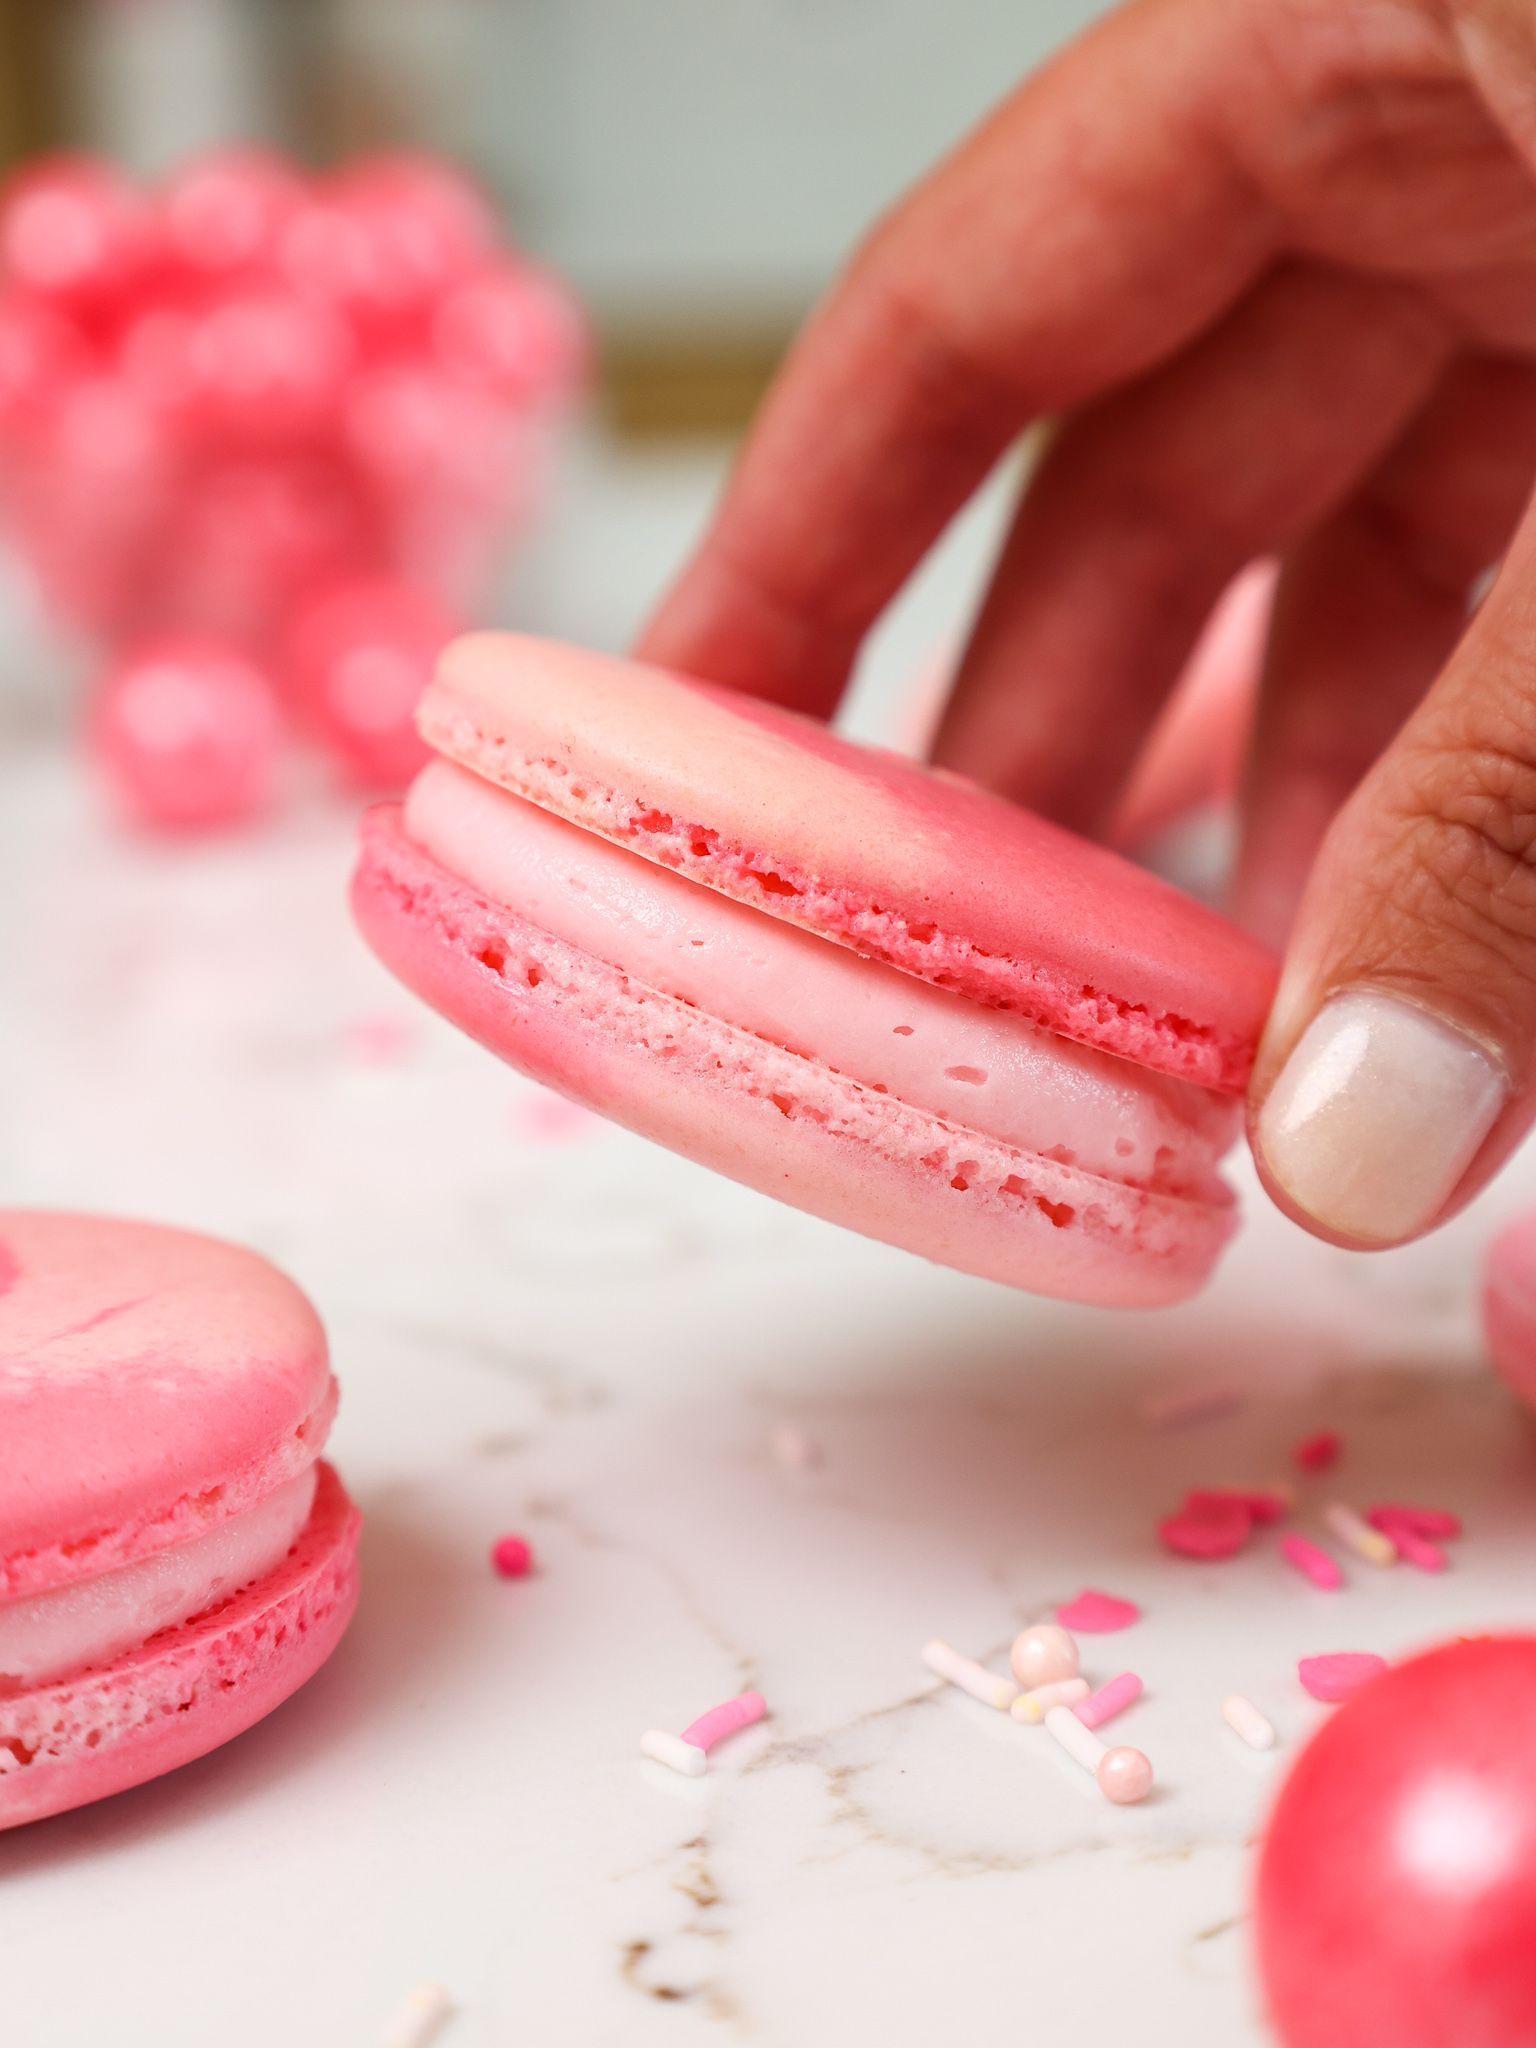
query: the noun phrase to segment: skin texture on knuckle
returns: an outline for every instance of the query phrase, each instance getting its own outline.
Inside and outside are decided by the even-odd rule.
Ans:
[[[1361,926],[1364,947],[1375,964],[1366,978],[1419,991],[1431,988],[1485,1038],[1506,1045],[1525,1041],[1536,1006],[1536,720],[1525,735],[1515,722],[1485,715],[1449,745],[1404,744],[1380,772],[1372,835],[1356,850],[1368,897]]]

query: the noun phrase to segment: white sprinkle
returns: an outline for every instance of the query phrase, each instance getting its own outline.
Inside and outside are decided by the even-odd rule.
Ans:
[[[820,1461],[820,1454],[815,1444],[800,1431],[792,1426],[782,1425],[773,1430],[770,1441],[774,1458],[781,1465],[789,1469],[803,1471],[813,1469]]]
[[[1260,1710],[1244,1696],[1234,1694],[1223,1701],[1221,1711],[1224,1722],[1253,1750],[1268,1750],[1275,1746],[1276,1734],[1272,1725]]]
[[[1048,1710],[1054,1706],[1069,1706],[1089,1695],[1089,1682],[1080,1675],[1067,1679],[1054,1681],[1022,1694],[1014,1701],[1010,1710],[1013,1718],[1023,1723],[1034,1725],[1042,1722]]]
[[[383,2048],[426,2048],[454,2012],[448,1991],[439,1983],[424,1981],[413,1988],[383,2036]]]
[[[1380,1568],[1387,1568],[1396,1563],[1399,1554],[1396,1546],[1385,1533],[1372,1527],[1346,1505],[1332,1502],[1323,1510],[1323,1519],[1339,1540],[1366,1561]]]
[[[1058,1705],[1047,1709],[1044,1719],[1045,1728],[1065,1750],[1088,1772],[1096,1776],[1099,1765],[1108,1753],[1107,1746],[1077,1716],[1069,1706]]]
[[[652,1729],[642,1735],[639,1746],[643,1755],[689,1777],[698,1777],[706,1774],[707,1756],[702,1748],[670,1732]]]
[[[975,1661],[963,1656],[942,1640],[933,1638],[921,1651],[922,1662],[933,1672],[984,1703],[1001,1711],[1008,1712],[1022,1689],[1011,1679],[999,1676]]]
[[[1189,1383],[1148,1395],[1137,1405],[1141,1420],[1151,1428],[1173,1427],[1214,1418],[1232,1412],[1242,1403],[1243,1391],[1238,1381],[1228,1378]]]

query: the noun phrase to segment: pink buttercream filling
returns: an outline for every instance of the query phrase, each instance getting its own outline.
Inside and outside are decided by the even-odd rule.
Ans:
[[[252,1505],[199,1537],[95,1577],[0,1605],[0,1695],[26,1690],[114,1660],[162,1630],[197,1616],[275,1569],[297,1539],[311,1513],[318,1473],[313,1463]]]
[[[412,838],[450,872],[568,943],[722,1020],[944,1119],[1116,1181],[1202,1197],[1216,1192],[1215,1164],[1234,1137],[1238,1110],[1189,1082],[1153,1073],[839,947],[705,888],[556,817],[451,762],[439,759],[421,773],[407,798],[404,823]]]

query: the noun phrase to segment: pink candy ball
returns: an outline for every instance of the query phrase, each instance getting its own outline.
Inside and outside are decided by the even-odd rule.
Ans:
[[[533,1552],[527,1540],[517,1535],[506,1535],[497,1540],[491,1551],[491,1562],[498,1575],[508,1578],[516,1578],[529,1575],[533,1567]]]
[[[1101,1793],[1113,1804],[1136,1804],[1147,1796],[1153,1786],[1153,1767],[1146,1755],[1133,1747],[1117,1747],[1107,1752],[1098,1765],[1096,1776]]]
[[[0,200],[0,264],[6,283],[79,310],[96,310],[128,288],[144,264],[151,246],[148,212],[133,185],[108,164],[83,155],[60,155],[37,161],[11,181]]]
[[[257,288],[234,293],[215,302],[191,323],[184,337],[183,375],[186,381],[186,399],[202,434],[244,445],[262,446],[306,439],[332,430],[352,363],[352,343],[343,325],[328,311],[275,289]]]
[[[414,726],[415,708],[442,649],[455,632],[454,624],[431,597],[406,585],[377,578],[343,585],[314,600],[297,618],[290,639],[289,684],[299,719],[334,754],[351,783],[369,789],[400,788],[424,764],[429,755]]]
[[[275,693],[265,674],[246,659],[217,642],[188,639],[159,641],[124,660],[103,679],[91,710],[89,736],[94,759],[127,813],[139,822],[163,828],[193,829],[241,823],[259,814],[269,802],[280,738],[280,719]]]
[[[167,258],[194,283],[215,284],[274,261],[287,228],[305,202],[305,184],[279,156],[259,149],[236,149],[209,152],[181,166],[167,181],[160,195],[162,234]]]
[[[447,292],[433,317],[433,340],[439,360],[454,374],[484,387],[506,402],[525,403],[574,394],[586,378],[589,352],[587,333],[573,296],[556,280],[530,265],[505,262],[485,267]]]
[[[1027,1690],[1078,1676],[1080,1659],[1076,1642],[1067,1630],[1054,1624],[1042,1624],[1026,1629],[1016,1638],[1010,1650],[1010,1666],[1019,1684]]]

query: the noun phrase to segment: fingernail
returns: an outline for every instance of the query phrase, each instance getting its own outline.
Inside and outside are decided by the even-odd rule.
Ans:
[[[1273,1085],[1257,1120],[1256,1143],[1270,1175],[1297,1208],[1334,1235],[1386,1245],[1411,1237],[1431,1224],[1452,1195],[1503,1106],[1508,1087],[1504,1073],[1476,1041],[1422,1009],[1377,992],[1335,995],[1312,1019]]]

